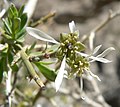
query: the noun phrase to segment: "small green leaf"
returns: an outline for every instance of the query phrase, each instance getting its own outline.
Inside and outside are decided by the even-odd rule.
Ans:
[[[67,39],[68,39],[69,34],[65,33],[61,33],[60,36],[60,41],[63,42]]]
[[[12,34],[12,32],[10,26],[5,19],[2,19],[3,23],[4,23],[5,29],[8,33],[8,34]]]
[[[78,42],[74,45],[79,48],[78,49],[77,51],[83,51],[85,49],[85,45],[80,42]]]
[[[25,12],[24,14],[22,14],[20,18],[21,18],[21,22],[20,29],[23,29],[27,22],[27,18],[28,20],[27,15]]]
[[[25,39],[24,40],[24,35],[20,37],[16,40],[16,41],[20,43],[23,43]]]
[[[23,5],[19,10],[18,15],[20,18],[23,13],[24,9],[25,6]]]
[[[46,51],[52,53],[56,52],[58,49],[60,45],[58,44],[56,45],[52,45],[49,49],[48,47]]]
[[[41,51],[37,52],[34,52],[30,53],[30,56],[35,56],[33,57],[42,56],[45,54]]]
[[[18,12],[14,4],[11,4],[10,8],[11,8],[13,12],[15,17],[19,16],[18,15]]]
[[[14,18],[13,23],[13,24],[12,28],[13,32],[17,33],[20,28],[21,19],[19,18]]]
[[[13,56],[14,56],[10,51],[8,54],[8,63],[9,61],[10,65],[13,60]]]
[[[34,62],[34,63],[38,68],[43,75],[49,80],[51,81],[55,81],[56,75],[56,73],[52,70],[47,67],[40,62]]]
[[[11,19],[13,19],[14,15],[13,10],[10,8],[9,7],[8,13],[8,17]]]
[[[17,72],[19,70],[19,66],[18,68],[17,64],[14,64],[12,67],[11,65],[12,71]]]
[[[50,62],[40,61],[41,64],[46,65],[50,65],[54,63],[55,62]]]
[[[19,41],[19,39],[24,38],[26,30],[25,32],[25,29],[23,29],[19,31],[15,36],[17,41]]]
[[[34,48],[36,44],[36,41],[28,48],[26,53],[28,54],[32,53],[31,52]]]

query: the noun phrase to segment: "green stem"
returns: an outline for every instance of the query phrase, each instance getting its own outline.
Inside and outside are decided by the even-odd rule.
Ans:
[[[22,50],[20,52],[21,57],[24,62],[24,63],[26,66],[30,74],[37,84],[43,89],[45,88],[45,86],[38,75],[34,69],[32,65],[28,59],[28,57],[26,53]]]

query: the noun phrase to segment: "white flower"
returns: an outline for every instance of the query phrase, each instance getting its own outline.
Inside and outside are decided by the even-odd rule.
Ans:
[[[102,58],[110,52],[111,51],[115,49],[112,47],[111,47],[107,49],[103,52],[100,54],[96,56],[92,56],[96,54],[101,47],[101,45],[100,45],[96,47],[93,51],[92,55],[90,55],[80,52],[76,51],[76,53],[82,56],[87,58],[89,61],[90,62],[98,61],[100,62],[107,63],[112,62],[108,60],[104,58]],[[50,42],[55,44],[60,45],[60,43],[50,36],[43,32],[34,28],[28,27],[26,29],[28,33],[29,34],[34,37],[40,40],[47,41],[45,42]],[[66,73],[65,69],[66,59],[66,55],[65,55],[62,60],[61,63],[60,70],[59,68],[57,76],[55,80],[55,84],[56,92],[58,91],[61,85],[63,78]],[[76,29],[74,21],[73,21],[69,23],[69,28],[71,33],[77,32],[77,36],[79,37],[79,31],[77,30]],[[100,81],[99,77],[91,72],[92,71],[88,71],[88,72],[91,76],[96,78]]]
[[[55,40],[55,39],[43,32],[34,28],[28,27],[26,29],[28,33],[29,34],[37,39],[42,40],[48,42],[54,43],[59,45],[60,43]],[[64,75],[65,74],[66,74],[65,68],[66,56],[64,56],[63,61],[62,59],[61,65],[56,78],[55,80],[55,84],[56,92],[58,91],[62,82]],[[73,33],[75,32],[75,24],[73,20],[71,23],[69,23],[70,32]]]

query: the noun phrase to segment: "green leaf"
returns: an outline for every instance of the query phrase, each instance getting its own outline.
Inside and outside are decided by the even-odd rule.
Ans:
[[[79,48],[78,49],[77,51],[83,51],[85,49],[85,45],[80,42],[78,42],[74,45]]]
[[[18,15],[18,12],[14,4],[11,4],[10,8],[11,8],[15,17],[19,16]]]
[[[24,38],[26,30],[25,32],[25,29],[22,29],[22,30],[18,32],[15,36],[17,41],[19,41],[19,39]]]
[[[8,17],[11,19],[13,19],[14,15],[13,10],[10,8],[9,7],[8,13]]]
[[[21,18],[21,22],[20,29],[23,29],[27,22],[27,18],[28,20],[27,15],[25,12],[24,14],[22,14],[20,18]]]
[[[48,47],[46,51],[52,53],[56,52],[58,49],[60,45],[58,44],[56,45],[52,45],[49,49]]]
[[[34,62],[34,63],[38,68],[43,75],[49,80],[51,81],[55,81],[56,75],[56,73],[52,70],[47,67],[40,62]]]
[[[23,35],[19,37],[16,41],[20,43],[23,43],[25,39],[24,40],[24,35]]]
[[[23,13],[25,5],[24,5],[19,9],[18,15],[20,18]]]
[[[4,23],[5,29],[8,33],[8,34],[12,34],[12,32],[10,26],[5,19],[2,19],[3,23]]]
[[[12,28],[13,32],[17,33],[20,28],[21,19],[16,17],[15,19],[14,17],[13,24]]]
[[[60,41],[63,42],[67,39],[68,39],[69,34],[65,33],[61,33],[60,36]]]
[[[36,40],[28,49],[27,47],[26,53],[28,54],[32,53],[31,52],[34,48],[36,44]]]
[[[41,64],[46,65],[50,65],[56,62],[50,62],[40,61]]]
[[[13,60],[13,55],[10,51],[8,54],[8,61],[10,65]]]
[[[33,57],[42,56],[45,54],[41,51],[37,52],[34,52],[30,53],[30,56],[35,56]]]
[[[19,70],[19,66],[18,68],[17,64],[14,64],[12,67],[11,65],[12,71],[17,72]]]

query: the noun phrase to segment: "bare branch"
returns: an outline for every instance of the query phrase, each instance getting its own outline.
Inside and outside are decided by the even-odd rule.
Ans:
[[[116,17],[120,15],[120,10],[119,10],[116,12],[109,11],[109,13],[107,19],[106,19],[98,25],[98,26],[91,30],[91,32],[83,36],[83,39],[82,37],[81,42],[85,42],[89,37],[91,33],[92,32],[96,33],[100,30],[109,22]]]

